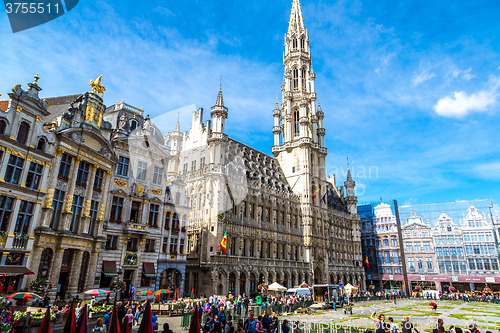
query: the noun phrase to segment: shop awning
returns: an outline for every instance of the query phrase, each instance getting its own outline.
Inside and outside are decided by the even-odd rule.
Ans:
[[[10,276],[25,275],[30,275],[35,274],[27,268],[26,267],[12,266],[0,266],[0,277]]]
[[[116,262],[114,261],[103,261],[103,267],[102,271],[105,276],[108,277],[112,277],[117,276]]]
[[[143,272],[147,278],[148,277],[151,278],[156,276],[155,268],[153,263],[144,262],[143,265]]]

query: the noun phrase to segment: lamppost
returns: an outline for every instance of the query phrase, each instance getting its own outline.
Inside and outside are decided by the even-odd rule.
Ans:
[[[117,273],[118,275],[118,279],[117,279],[118,281],[116,282],[120,282],[121,280],[121,276],[123,273],[122,269],[120,268]],[[121,290],[115,290],[115,302],[116,302],[118,294],[118,292]]]

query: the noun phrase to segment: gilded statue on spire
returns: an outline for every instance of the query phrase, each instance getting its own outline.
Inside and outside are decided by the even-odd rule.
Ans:
[[[101,85],[101,79],[103,76],[104,75],[100,75],[94,82],[94,80],[90,80],[90,85],[92,88],[92,92],[98,95],[100,94],[102,98],[103,96],[103,94],[106,89],[105,87]]]

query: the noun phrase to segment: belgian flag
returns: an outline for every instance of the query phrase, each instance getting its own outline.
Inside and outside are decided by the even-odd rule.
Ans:
[[[369,267],[369,260],[367,255],[365,258],[365,260],[366,266]]]
[[[227,241],[227,230],[226,228],[224,235],[220,244],[220,248],[223,250],[224,254],[225,255],[226,255]]]

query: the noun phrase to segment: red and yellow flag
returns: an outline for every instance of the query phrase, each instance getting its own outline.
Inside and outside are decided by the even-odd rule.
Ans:
[[[317,195],[320,190],[320,189],[319,187],[315,193],[314,192],[313,199],[314,199]]]
[[[224,235],[220,244],[220,248],[223,250],[224,254],[226,254],[227,242],[227,230],[226,228]]]
[[[365,262],[367,266],[368,268],[369,266],[369,260],[367,255],[365,258]]]

